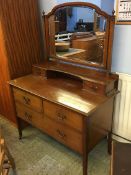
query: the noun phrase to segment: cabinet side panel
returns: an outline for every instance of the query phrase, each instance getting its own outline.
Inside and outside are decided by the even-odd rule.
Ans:
[[[106,136],[107,136],[109,131],[110,133],[112,129],[112,121],[113,111],[113,107],[114,97],[110,99],[105,103],[103,104],[90,116],[89,120],[90,124],[87,126],[89,126],[88,130],[89,134],[88,142],[89,146],[89,150],[90,150],[101,140]]]

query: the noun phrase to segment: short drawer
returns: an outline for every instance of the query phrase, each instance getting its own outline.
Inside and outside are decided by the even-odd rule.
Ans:
[[[43,129],[43,117],[44,119],[43,115],[45,114],[36,112],[25,106],[20,104],[21,103],[16,103],[16,109],[17,115],[20,119],[21,118],[27,122],[33,125],[34,126],[35,126],[41,129],[42,127]]]
[[[65,145],[80,153],[81,155],[82,153],[82,134],[81,134],[78,132],[66,126],[64,126],[61,124],[45,116],[44,119],[44,128],[43,128],[46,133],[53,137],[57,140],[64,144]]]
[[[91,91],[97,93],[104,94],[104,96],[106,92],[106,88],[104,84],[100,84],[88,81],[84,81],[83,85],[83,89]]]
[[[14,88],[13,87],[14,97],[16,102],[19,102],[38,112],[42,112],[43,108],[42,107],[42,99],[41,99],[38,97],[34,95],[32,95],[24,91]]]
[[[76,112],[70,110],[59,105],[46,101],[44,101],[43,105],[44,109],[44,112],[45,116],[46,116],[55,120],[58,122],[63,123],[61,124],[65,124],[79,131],[82,131],[83,122],[82,121],[82,115],[81,115]]]

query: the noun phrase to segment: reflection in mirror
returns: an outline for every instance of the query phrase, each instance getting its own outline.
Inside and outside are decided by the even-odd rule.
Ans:
[[[63,7],[65,8],[58,9],[55,14],[55,45],[56,55],[57,57],[61,57],[67,59],[71,59],[82,62],[86,62],[102,64],[103,62],[104,50],[104,46],[106,30],[106,18],[96,13],[94,9],[87,7]]]

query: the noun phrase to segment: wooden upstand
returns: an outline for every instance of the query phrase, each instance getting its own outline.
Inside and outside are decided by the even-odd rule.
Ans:
[[[21,121],[23,120],[40,129],[44,132],[51,136],[58,141],[75,151],[82,155],[83,159],[83,175],[87,175],[87,168],[88,154],[101,139],[108,135],[109,150],[111,143],[111,137],[110,137],[112,125],[113,101],[117,92],[118,76],[110,73],[104,72],[98,72],[94,70],[93,72],[89,69],[85,69],[71,65],[59,63],[53,63],[50,62],[39,65],[33,65],[33,74],[28,75],[11,81],[10,84],[12,88],[16,110],[17,119],[20,138],[22,138],[22,132]]]
[[[131,175],[131,144],[125,143],[114,142],[113,145],[112,154],[113,152],[112,159],[111,165],[112,163],[111,170],[111,175]]]

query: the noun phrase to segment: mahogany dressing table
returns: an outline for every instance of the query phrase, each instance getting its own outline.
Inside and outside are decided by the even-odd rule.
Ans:
[[[88,167],[88,153],[106,136],[108,136],[108,147],[109,153],[111,146],[111,136],[112,128],[113,110],[115,95],[117,94],[118,80],[118,75],[114,74],[110,72],[114,22],[114,16],[110,16],[94,5],[90,3],[78,2],[71,3],[65,3],[54,7],[50,13],[43,16],[44,23],[45,45],[45,62],[32,66],[32,74],[10,81],[11,88],[13,93],[20,139],[22,138],[22,120],[38,128],[42,131],[68,147],[82,155],[83,159],[83,175],[87,175]],[[71,56],[66,57],[62,54],[58,55],[55,43],[58,42],[66,42],[70,43],[70,48],[75,49],[71,42],[73,37],[75,41],[74,34],[76,39],[94,37],[95,39],[95,49],[93,49],[94,44],[89,44],[89,40],[87,39],[88,43],[84,49],[87,55],[85,55],[88,59],[88,51],[93,57],[91,62],[87,59],[82,59],[81,55]],[[93,22],[94,24],[93,31],[84,33],[75,30],[75,26],[79,20],[80,16],[74,17],[79,14],[75,12],[80,10],[84,10],[86,14],[82,17],[84,22]],[[64,38],[60,40],[55,40],[55,35],[62,35],[65,33],[60,25],[63,24],[60,22],[62,9],[67,12],[66,17],[67,32],[70,32],[72,36],[66,40]],[[75,18],[76,20],[73,27],[71,25]],[[63,52],[69,51],[63,47]],[[57,24],[57,32],[55,30]],[[101,50],[101,60],[100,57],[100,52]],[[69,9],[71,10],[69,15]]]

